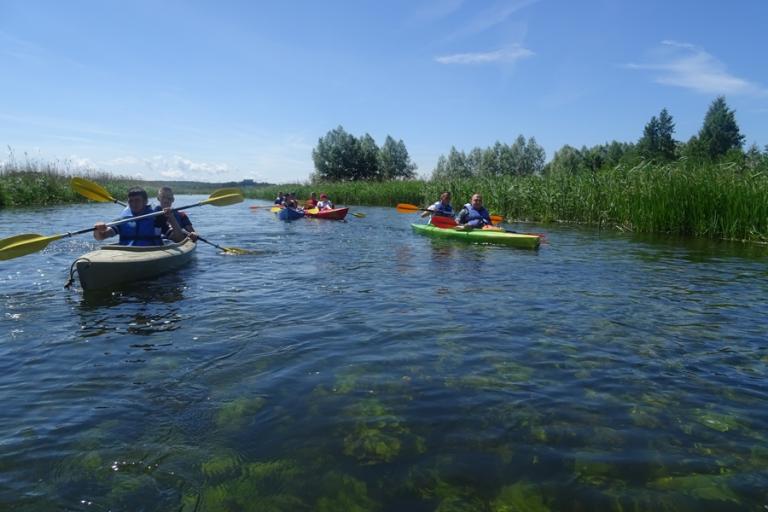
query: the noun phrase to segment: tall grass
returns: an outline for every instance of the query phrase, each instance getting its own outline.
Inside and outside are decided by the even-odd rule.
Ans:
[[[764,171],[754,171],[733,163],[725,164],[693,165],[682,161],[665,165],[642,164],[634,167],[605,168],[597,172],[577,175],[561,174],[542,176],[483,178],[452,180],[364,183],[357,182],[319,185],[288,185],[254,189],[250,196],[268,199],[273,199],[279,190],[297,192],[300,197],[307,197],[311,191],[327,192],[336,203],[389,206],[402,202],[426,205],[436,200],[443,189],[452,192],[454,207],[460,207],[476,192],[483,194],[486,205],[491,213],[504,215],[508,220],[546,222],[573,222],[597,225],[605,228],[644,233],[660,233],[740,240],[768,241],[768,174]]]
[[[114,198],[124,199],[132,186],[141,186],[146,190],[151,198],[159,187],[165,185],[171,185],[177,194],[196,194],[209,193],[223,185],[236,187],[236,183],[218,184],[186,181],[180,182],[144,181],[125,176],[118,176],[108,173],[91,169],[73,168],[69,161],[61,161],[48,162],[27,158],[22,162],[17,161],[11,151],[8,162],[0,163],[0,208],[11,207],[51,205],[55,204],[83,202],[88,201],[71,189],[70,180],[73,175],[94,181],[106,188]]]

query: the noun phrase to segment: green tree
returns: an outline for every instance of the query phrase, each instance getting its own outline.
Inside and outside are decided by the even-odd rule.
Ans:
[[[389,134],[379,152],[379,167],[381,178],[385,180],[400,179],[413,179],[415,176],[415,171],[417,167],[411,160],[405,145],[402,139],[396,142]]]
[[[371,135],[367,133],[357,141],[357,145],[356,164],[353,166],[351,180],[374,180],[381,179],[379,160],[380,151]]]
[[[453,146],[452,146],[447,158],[441,155],[435,168],[432,175],[433,179],[459,179],[472,177],[472,173],[467,164],[467,157],[463,151],[459,151]]]
[[[527,175],[540,174],[543,172],[546,158],[546,152],[536,141],[534,137],[530,137],[525,146],[523,153],[523,160],[521,170],[521,174]]]
[[[638,152],[644,159],[662,162],[674,161],[677,144],[673,137],[675,125],[671,116],[665,108],[661,112],[657,119],[654,115],[644,129],[643,134],[637,144]]]
[[[584,164],[584,158],[579,150],[569,145],[565,145],[557,151],[555,153],[552,160],[548,166],[548,173],[556,174],[558,173],[573,174],[577,174],[582,171]]]
[[[342,126],[338,126],[337,128],[328,132],[325,136],[320,138],[317,145],[313,150],[312,155],[316,171],[316,177],[323,181],[345,181],[355,179],[356,173],[355,169],[359,163],[359,144],[356,138],[344,130]]]
[[[698,135],[698,141],[705,155],[713,161],[725,155],[732,149],[741,150],[745,138],[740,132],[735,119],[735,112],[729,109],[723,96],[719,96],[714,100],[706,113],[703,125]]]

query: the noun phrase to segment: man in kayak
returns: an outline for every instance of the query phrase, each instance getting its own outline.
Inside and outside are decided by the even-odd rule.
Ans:
[[[161,234],[167,220],[162,216],[157,216],[108,227],[104,222],[97,223],[94,228],[94,238],[100,241],[119,234],[119,245],[142,246],[156,246],[163,245]],[[121,219],[153,213],[153,209],[148,206],[148,197],[146,191],[140,187],[134,187],[128,190],[128,205],[120,215]]]
[[[279,194],[278,195],[274,201],[274,204],[277,205],[281,205],[283,204],[285,200],[285,196],[283,192],[282,191],[277,193]]]
[[[320,198],[320,202],[316,205],[319,210],[324,210],[333,209],[335,208],[334,204],[330,201],[327,194],[321,194]]]
[[[185,212],[179,211],[168,212],[172,207],[175,198],[171,187],[165,186],[159,189],[157,198],[159,202],[159,206],[155,207],[154,211],[165,211],[165,215],[158,218],[166,221],[164,225],[161,233],[163,237],[178,243],[188,236],[192,241],[196,242],[198,238],[189,218]]]
[[[283,204],[284,207],[299,211],[303,210],[299,206],[296,196],[293,192],[288,192],[290,193],[286,193]]]
[[[477,194],[472,195],[470,203],[465,204],[460,212],[457,220],[458,224],[466,228],[474,229],[475,228],[481,229],[485,226],[493,226],[491,221],[489,212],[484,208],[483,204],[482,195],[475,193]]]
[[[310,196],[310,198],[305,201],[305,208],[310,209],[314,208],[316,207],[318,203],[317,196],[316,192],[312,192]]]
[[[421,217],[432,216],[432,215],[448,217],[454,217],[454,212],[450,203],[451,201],[451,192],[445,191],[441,193],[439,201],[428,207],[426,211],[422,213]]]

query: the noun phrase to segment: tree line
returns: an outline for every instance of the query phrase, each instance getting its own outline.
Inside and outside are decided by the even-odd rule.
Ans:
[[[395,141],[391,136],[387,136],[383,145],[379,147],[371,135],[367,133],[359,138],[346,132],[342,126],[338,126],[319,139],[312,153],[315,171],[311,177],[312,181],[358,181],[363,180],[374,181],[414,179],[417,166],[411,160],[403,140]]]
[[[485,148],[475,147],[467,153],[452,147],[447,155],[440,156],[432,173],[432,179],[457,179],[475,177],[488,177],[542,175],[553,173],[577,174],[620,165],[634,166],[644,162],[663,164],[680,160],[703,164],[726,160],[741,164],[747,168],[768,167],[768,145],[761,151],[754,143],[744,152],[744,137],[737,124],[734,110],[729,108],[724,97],[720,95],[711,103],[699,132],[686,142],[674,139],[675,125],[672,115],[664,108],[646,124],[637,142],[623,142],[615,141],[590,147],[577,148],[567,145],[556,151],[551,161],[547,163],[545,151],[532,136],[527,139],[521,134],[511,145],[497,141],[494,145]],[[312,181],[406,180],[415,178],[416,165],[411,160],[403,141],[387,136],[384,145],[378,147],[369,133],[357,139],[340,126],[320,138],[312,154],[315,167]]]
[[[729,108],[724,97],[719,95],[711,104],[706,113],[700,131],[686,142],[679,141],[674,138],[675,124],[667,109],[662,109],[658,116],[653,116],[645,126],[641,137],[636,143],[614,142],[579,149],[566,145],[556,152],[545,168],[543,173],[563,173],[576,174],[584,172],[593,172],[605,166],[614,167],[620,165],[633,166],[645,161],[660,164],[681,160],[685,160],[694,164],[705,164],[713,162],[730,161],[744,165],[748,168],[755,168],[759,166],[768,166],[768,146],[762,151],[753,143],[747,151],[743,150],[745,136],[741,133],[735,118],[735,111]]]

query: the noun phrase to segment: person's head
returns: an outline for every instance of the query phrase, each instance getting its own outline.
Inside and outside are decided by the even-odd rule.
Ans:
[[[471,196],[471,205],[476,208],[482,207],[483,203],[482,197],[481,195],[476,193]]]
[[[317,196],[316,192],[311,192],[310,197],[310,198],[315,199],[317,198]]]
[[[148,196],[146,192],[143,188],[139,187],[131,187],[128,192],[128,204],[132,212],[137,214],[143,211],[146,207],[148,203]]]
[[[328,200],[328,195],[324,193],[322,195],[321,193],[320,199],[323,200]]]
[[[171,187],[163,186],[158,191],[157,198],[162,208],[171,207],[174,201],[174,195]]]
[[[445,191],[441,193],[440,197],[440,201],[444,204],[449,204],[451,200],[451,194],[449,191]]]
[[[284,193],[281,191],[279,192],[278,193],[278,197],[284,197]]]

